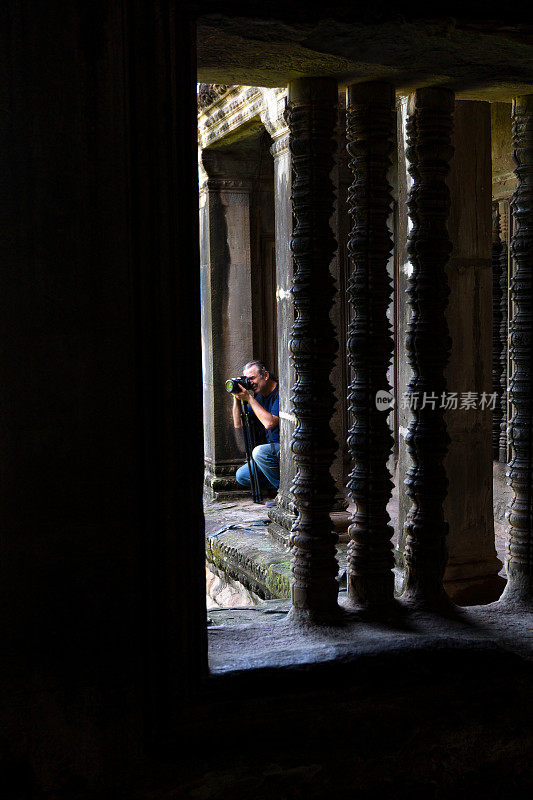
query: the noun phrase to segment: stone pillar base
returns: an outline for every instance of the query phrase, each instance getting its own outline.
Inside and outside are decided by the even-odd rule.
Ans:
[[[483,605],[497,601],[500,597],[506,584],[505,578],[495,574],[482,577],[463,580],[444,581],[443,585],[447,594],[456,605],[461,606]]]
[[[348,499],[343,491],[338,490],[335,496],[334,501],[332,508],[334,512],[340,513],[344,512],[348,509],[349,503]]]
[[[462,606],[483,605],[497,601],[500,597],[506,585],[506,579],[496,573],[501,566],[499,558],[488,562],[482,562],[475,565],[464,565],[471,574],[467,576],[460,576],[460,564],[445,573],[443,585],[448,597],[457,605]],[[405,562],[401,551],[396,548],[394,550],[395,565],[398,572],[396,594],[402,595],[405,578]]]
[[[296,508],[290,500],[286,500],[284,495],[278,493],[276,506],[268,510],[268,516],[271,521],[268,527],[269,533],[275,540],[289,547],[289,536],[293,525],[297,517]]]
[[[250,490],[237,483],[235,476],[235,472],[242,463],[241,461],[215,465],[207,463],[205,464],[204,485],[204,495],[208,501],[217,500],[233,499],[250,495]]]
[[[287,531],[291,530],[297,516],[296,510],[292,503],[285,503],[278,494],[277,499],[277,505],[274,507],[269,509],[268,515],[272,522],[281,526]]]
[[[447,565],[443,580],[444,587],[451,600],[458,605],[477,605],[496,601],[500,596],[506,583],[505,579],[498,574],[502,567],[502,563],[495,553],[484,559],[473,561],[458,562],[451,558]]]
[[[277,522],[271,522],[268,526],[268,534],[273,540],[286,547],[290,549],[290,530],[282,524]]]

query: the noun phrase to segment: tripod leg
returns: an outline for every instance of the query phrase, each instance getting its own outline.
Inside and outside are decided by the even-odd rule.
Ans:
[[[258,468],[253,459],[253,449],[252,445],[253,439],[253,432],[247,415],[244,409],[243,403],[241,401],[241,422],[243,429],[245,441],[245,446],[247,453],[247,460],[250,478],[252,498],[255,503],[262,503],[262,497],[259,480]]]
[[[241,419],[241,426],[243,433],[244,442],[246,459],[249,473],[251,490],[252,490],[252,499],[254,499],[254,489],[253,485],[252,474],[251,461],[253,460],[251,454],[248,437],[248,432],[246,422],[246,414],[244,411],[242,400],[240,405]]]
[[[252,458],[254,472],[255,490],[256,498],[255,502],[260,503],[262,502],[262,495],[260,486],[259,475],[259,469],[256,463]]]
[[[252,469],[251,473],[252,499],[257,503],[262,502],[262,498],[259,480],[258,468],[253,458],[253,449],[252,444],[253,438],[249,422],[247,419],[248,433],[248,437],[250,452],[251,469]]]

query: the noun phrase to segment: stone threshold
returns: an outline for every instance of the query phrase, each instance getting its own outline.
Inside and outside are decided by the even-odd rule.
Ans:
[[[220,609],[208,613],[209,663],[212,675],[254,669],[285,668],[339,661],[346,663],[384,656],[401,658],[402,654],[411,658],[414,653],[484,653],[528,660],[533,658],[532,612],[500,602],[484,606],[454,609],[446,616],[422,612],[397,600],[388,620],[368,620],[362,611],[353,610],[347,605],[346,592],[339,593],[339,618],[335,624],[313,624],[294,613],[289,601],[265,601],[260,608]]]

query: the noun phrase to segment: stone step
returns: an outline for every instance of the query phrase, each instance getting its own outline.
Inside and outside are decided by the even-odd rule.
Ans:
[[[227,576],[233,581],[237,581],[249,591],[264,599],[282,599],[290,597],[290,586],[292,578],[290,549],[279,539],[269,533],[268,526],[242,522],[242,529],[234,528],[208,536],[206,542],[206,557],[209,569],[220,577]],[[337,557],[340,565],[339,578],[340,585],[345,584],[347,543],[338,543],[337,548]]]

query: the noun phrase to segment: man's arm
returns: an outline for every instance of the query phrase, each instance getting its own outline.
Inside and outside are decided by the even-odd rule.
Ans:
[[[235,393],[233,396],[233,406],[232,410],[233,424],[235,429],[239,429],[242,427],[241,420],[240,405],[240,401]]]
[[[252,409],[257,417],[264,426],[267,431],[274,430],[279,424],[279,417],[268,412],[251,394],[249,402]]]
[[[241,427],[240,411],[238,406],[240,399],[249,403],[253,411],[259,420],[264,426],[267,431],[274,430],[279,424],[279,417],[268,412],[254,397],[252,393],[246,390],[241,386],[242,391],[233,394],[234,399],[233,410],[233,421],[235,429]]]

